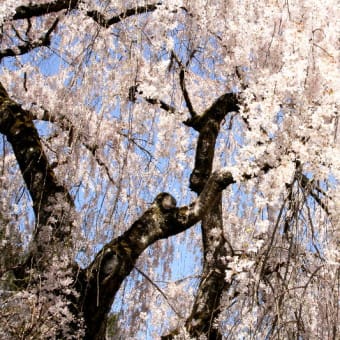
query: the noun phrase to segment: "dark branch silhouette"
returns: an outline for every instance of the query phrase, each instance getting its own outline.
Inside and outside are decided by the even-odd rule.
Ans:
[[[33,41],[28,41],[21,45],[16,46],[11,48],[3,49],[5,50],[0,50],[0,61],[5,57],[9,57],[22,55],[27,53],[37,48],[50,46],[51,40],[51,35],[57,26],[58,22],[59,22],[59,18],[57,18],[53,23],[52,25],[45,34],[44,34],[39,38]]]
[[[137,6],[133,8],[128,9],[125,11],[119,14],[108,19],[101,13],[97,11],[88,11],[87,14],[90,17],[101,26],[105,28],[120,22],[124,19],[138,14],[141,14],[150,12],[155,11],[160,3],[156,3],[158,4],[151,4],[143,6]]]
[[[14,20],[31,18],[41,16],[52,13],[58,12],[63,10],[70,11],[78,8],[80,0],[56,0],[48,3],[40,4],[34,4],[22,6],[17,7],[15,11],[13,18]],[[125,19],[134,15],[146,13],[151,12],[157,9],[157,6],[162,3],[156,3],[154,4],[149,4],[142,6],[138,6],[130,8],[123,12],[110,18],[106,18],[103,14],[97,11],[89,11],[85,13],[101,26],[105,28],[120,22]]]

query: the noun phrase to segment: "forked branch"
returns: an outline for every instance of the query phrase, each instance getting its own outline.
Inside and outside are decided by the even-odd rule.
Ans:
[[[2,50],[0,50],[0,62],[3,58],[7,57],[10,57],[22,55],[27,53],[37,48],[50,46],[51,40],[51,35],[57,26],[58,22],[59,22],[59,18],[56,18],[56,19],[46,33],[44,34],[39,38],[33,41],[28,41],[21,45],[16,46],[11,48],[7,48]]]

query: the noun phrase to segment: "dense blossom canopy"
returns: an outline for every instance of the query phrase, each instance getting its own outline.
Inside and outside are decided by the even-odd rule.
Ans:
[[[133,1],[113,0],[3,0],[0,5],[0,130],[1,134],[0,191],[1,308],[6,311],[0,318],[0,335],[10,338],[19,333],[26,339],[56,337],[73,338],[98,334],[105,331],[107,336],[127,338],[178,338],[239,339],[336,339],[339,335],[340,230],[339,83],[339,27],[336,1],[332,0],[230,0],[226,1],[198,0]]]

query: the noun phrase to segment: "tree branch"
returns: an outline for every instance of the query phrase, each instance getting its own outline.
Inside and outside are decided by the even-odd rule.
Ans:
[[[171,60],[170,65],[172,65],[172,60],[174,59],[178,65],[180,69],[179,76],[180,81],[180,85],[183,95],[185,102],[191,116],[191,118],[196,118],[197,114],[194,109],[190,99],[190,97],[185,84],[185,67],[183,64],[174,52],[175,51],[171,51]]]
[[[228,112],[238,111],[238,97],[232,93],[226,93],[219,97],[203,114],[191,118],[184,122],[188,126],[192,127],[199,132],[194,168],[190,177],[190,188],[197,193],[201,191],[210,175],[212,169],[215,145],[219,131],[221,122],[225,117]]]
[[[112,184],[115,184],[115,182],[112,176],[111,176],[109,168],[107,164],[98,156],[97,151],[97,147],[95,146],[93,146],[86,142],[83,142],[83,144],[91,153],[95,159],[99,166],[103,167],[109,180]]]
[[[14,20],[23,19],[27,19],[65,10],[71,10],[77,8],[80,0],[57,0],[49,3],[39,4],[33,4],[25,6],[20,6],[16,8],[14,16],[11,18]],[[90,17],[102,27],[106,28],[123,20],[131,16],[155,11],[160,3],[150,4],[127,9],[127,10],[109,19],[106,19],[103,14],[97,11],[89,11],[85,14]],[[28,41],[21,45],[16,46],[12,48],[7,48],[3,50],[0,50],[0,61],[5,57],[17,56],[25,54],[36,48],[50,45],[50,36],[57,25],[59,19],[57,18],[49,30],[45,34],[35,41]],[[30,29],[30,24],[28,30]]]
[[[49,112],[45,109],[43,109],[43,116],[39,117],[34,114],[32,116],[34,120],[40,120],[49,122],[56,123],[63,129],[70,132],[70,135],[73,135],[76,129],[69,119],[64,115],[61,116],[61,119],[59,119],[54,115]],[[87,140],[85,136],[78,130],[77,135],[81,140],[81,142],[86,149],[92,154],[98,165],[104,169],[109,180],[112,184],[116,184],[114,180],[110,173],[110,170],[108,166],[97,153],[98,147],[97,145],[91,145]],[[73,142],[69,141],[69,145]]]
[[[36,262],[42,260],[38,257],[43,257],[48,261],[49,254],[53,254],[54,249],[51,244],[63,243],[63,244],[71,242],[70,236],[75,212],[73,200],[68,192],[57,180],[43,149],[38,132],[33,123],[33,118],[30,112],[22,109],[20,105],[10,99],[7,92],[0,82],[0,133],[5,134],[12,147],[28,190],[31,196],[36,220],[36,227],[33,239],[32,256]]]
[[[203,248],[203,256],[204,260],[201,278],[197,293],[191,313],[186,322],[186,327],[191,337],[196,338],[203,334],[209,339],[222,339],[221,335],[217,328],[213,327],[214,321],[220,312],[220,302],[223,292],[230,286],[225,279],[225,271],[228,264],[224,262],[228,253],[223,235],[222,202],[222,197],[221,193],[217,193],[216,203],[210,208],[202,219],[201,225]],[[210,233],[213,228],[215,233]]]
[[[135,221],[127,231],[117,238],[106,244],[96,256],[94,260],[78,277],[78,288],[81,298],[82,311],[87,325],[89,325],[88,332],[85,339],[97,339],[97,335],[102,333],[105,329],[105,318],[123,281],[135,267],[136,262],[143,251],[157,241],[176,235],[190,228],[202,219],[208,211],[218,204],[220,197],[219,193],[235,182],[233,175],[225,168],[212,173],[200,195],[189,206],[176,207],[176,201],[169,193],[159,193],[149,209],[139,218]],[[211,276],[208,282],[208,289],[215,289],[216,276]],[[256,175],[245,174],[241,177],[245,180],[256,177]],[[267,172],[272,167],[267,167],[262,171]],[[221,283],[221,273],[216,272]]]
[[[220,192],[228,186],[235,182],[231,173],[224,169],[211,174],[213,155],[209,155],[205,164],[199,160],[194,167],[199,172],[203,172],[204,167],[208,167],[207,177],[201,178],[199,185],[198,198],[188,206],[177,208],[175,199],[169,194],[165,193],[159,194],[149,209],[121,236],[105,245],[85,272],[86,284],[81,293],[84,316],[88,325],[93,325],[89,328],[88,339],[93,339],[105,329],[105,314],[110,309],[116,293],[125,279],[134,267],[138,258],[145,249],[158,240],[170,237],[186,230],[204,218],[207,211],[212,210],[214,206],[219,206],[221,198]],[[192,122],[200,132],[201,141],[198,147],[198,154],[204,153],[202,148],[213,154],[215,140],[217,136],[220,123],[228,112],[237,108],[234,95],[226,94],[218,99],[203,115]],[[211,314],[219,304],[221,292],[219,288],[216,294],[215,285],[224,282],[224,276],[216,272],[203,282],[200,287],[203,298],[209,298],[213,295],[212,303],[208,303],[209,311],[202,317],[199,327],[211,318]],[[190,320],[190,324],[194,325],[194,319],[200,312],[196,310],[192,312],[193,316]],[[195,335],[197,329],[188,325],[191,333]],[[211,229],[211,220],[208,219],[206,223]],[[206,143],[211,143],[211,147],[206,148]],[[224,244],[220,239],[221,250]],[[246,174],[244,178],[253,176]],[[211,217],[215,217],[214,211]]]
[[[157,9],[157,5],[160,5],[160,3],[155,3],[157,4],[150,4],[142,6],[137,6],[133,8],[128,9],[125,11],[117,15],[110,18],[111,19],[106,19],[104,15],[97,11],[88,11],[87,14],[90,17],[101,26],[105,28],[106,28],[121,21],[126,18],[134,15],[146,13],[154,11]]]
[[[56,0],[48,3],[36,4],[32,4],[24,6],[20,6],[16,8],[15,13],[13,17],[14,20],[22,19],[26,19],[34,17],[42,16],[48,14],[61,11],[62,10],[71,10],[77,7],[79,0]]]
[[[158,195],[151,206],[124,234],[105,245],[84,273],[86,284],[82,286],[81,291],[83,311],[86,324],[91,325],[87,338],[92,339],[104,329],[105,316],[111,307],[115,296],[123,281],[133,269],[138,258],[145,249],[158,240],[170,237],[186,230],[201,220],[205,213],[216,203],[216,194],[234,182],[231,173],[225,170],[220,170],[211,176],[206,186],[198,198],[191,205],[177,208],[175,199],[170,194],[162,193]]]
[[[163,291],[149,276],[139,269],[140,268],[135,267],[135,270],[145,278],[151,285],[155,287],[155,288],[163,297],[169,306],[176,315],[180,318],[182,318],[181,314],[179,313],[169,300],[169,299]]]
[[[11,48],[3,49],[5,50],[0,50],[0,61],[5,57],[16,56],[25,54],[31,51],[36,48],[44,46],[49,46],[51,42],[50,37],[51,33],[53,32],[57,25],[59,21],[59,18],[57,18],[47,32],[38,39],[33,41],[28,41],[24,44]]]
[[[188,109],[191,116],[192,117],[196,117],[197,115],[197,114],[194,109],[190,99],[189,94],[186,87],[185,82],[185,72],[184,68],[181,68],[179,75],[180,80],[180,84],[183,95]]]
[[[327,206],[318,195],[314,191],[314,189],[325,196],[330,199],[323,190],[318,187],[314,185],[313,180],[309,180],[304,174],[300,173],[300,180],[299,182],[302,188],[306,190],[307,194],[312,196],[313,198],[320,206],[326,213],[328,215],[329,215],[329,211]]]
[[[79,4],[79,0],[56,0],[48,3],[40,4],[35,4],[24,6],[20,6],[16,8],[15,13],[13,17],[14,20],[31,18],[65,10],[69,11],[76,8]],[[158,3],[141,6],[137,6],[129,9],[119,14],[108,19],[107,20],[103,14],[97,11],[89,11],[85,14],[90,17],[102,27],[106,28],[123,20],[128,17],[140,14],[151,12],[157,9],[157,5],[161,4],[159,1]]]
[[[222,338],[219,330],[212,327],[215,319],[219,314],[220,301],[224,290],[228,288],[225,279],[225,271],[227,264],[222,261],[228,254],[223,233],[222,206],[222,197],[221,192],[216,194],[216,201],[214,205],[207,209],[207,213],[203,216],[201,224],[203,249],[203,270],[198,290],[192,310],[190,315],[186,322],[186,327],[191,337],[197,337],[203,334],[209,339],[217,340]],[[226,93],[220,97],[200,116],[193,116],[185,123],[199,132],[196,151],[195,163],[194,168],[190,177],[190,188],[200,196],[202,190],[206,187],[208,178],[210,178],[212,169],[215,150],[215,145],[222,121],[229,112],[238,111],[238,98],[233,93]],[[214,229],[214,233],[210,232]]]
[[[176,112],[176,108],[175,107],[168,104],[161,100],[154,98],[145,98],[145,100],[149,103],[154,105],[159,104],[161,109],[165,110],[166,111],[171,113],[175,113]]]

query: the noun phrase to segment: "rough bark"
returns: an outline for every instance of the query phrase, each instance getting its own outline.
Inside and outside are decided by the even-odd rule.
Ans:
[[[48,260],[58,247],[61,244],[70,246],[72,241],[70,237],[75,213],[73,201],[67,190],[59,183],[49,163],[46,155],[43,149],[38,132],[35,127],[30,112],[22,109],[20,105],[10,99],[3,85],[0,82],[0,132],[5,135],[11,145],[21,171],[23,178],[32,198],[34,211],[36,219],[35,231],[33,237],[32,245],[28,256],[27,265],[32,265],[32,261],[41,265],[48,262]]]
[[[186,327],[191,337],[197,338],[201,335],[205,335],[209,339],[221,339],[221,335],[217,329],[213,327],[214,321],[219,314],[219,310],[220,300],[223,292],[226,288],[226,284],[224,274],[227,264],[224,259],[228,254],[223,233],[222,210],[222,197],[221,192],[216,192],[215,203],[205,213],[202,217],[201,224],[203,251],[203,268],[198,290],[190,316],[186,321]],[[199,132],[196,150],[195,165],[190,177],[190,188],[199,195],[205,190],[208,185],[207,181],[211,178],[216,140],[220,130],[221,123],[229,112],[238,111],[238,99],[236,95],[232,93],[226,93],[219,97],[201,116],[194,113],[193,108],[190,109],[191,117],[184,123]],[[171,339],[179,331],[176,330],[170,334],[163,336],[162,339]],[[191,101],[187,98],[186,102]]]
[[[201,224],[204,255],[203,257],[204,261],[201,279],[193,307],[190,315],[186,323],[187,328],[191,337],[196,338],[203,334],[209,339],[222,339],[221,335],[217,328],[213,327],[214,320],[219,316],[220,308],[220,302],[223,291],[228,288],[225,279],[225,271],[226,267],[225,256],[228,255],[223,235],[222,206],[221,193],[218,193],[216,203],[206,214],[202,219]],[[209,232],[214,228],[214,236]]]
[[[205,213],[217,204],[216,199],[219,192],[234,182],[231,173],[221,171],[213,174],[198,199],[188,206],[176,208],[174,199],[170,194],[164,193],[159,194],[149,209],[121,236],[107,244],[98,254],[93,262],[84,272],[84,281],[78,283],[82,285],[81,290],[82,301],[81,306],[87,327],[86,339],[104,339],[106,317],[112,305],[115,295],[124,279],[129,275],[137,260],[144,250],[158,240],[175,235],[189,228],[201,220]],[[168,201],[172,202],[169,208]]]
[[[218,192],[215,205],[210,208],[203,217],[201,223],[203,250],[203,270],[198,290],[190,316],[186,322],[186,326],[191,336],[197,338],[202,334],[206,335],[208,339],[221,339],[221,335],[217,329],[213,327],[214,321],[219,314],[219,307],[222,294],[225,289],[226,284],[224,275],[226,267],[225,257],[228,255],[223,234],[222,207],[222,195]],[[198,194],[205,186],[208,178],[210,177],[213,165],[215,146],[221,123],[228,113],[234,111],[238,111],[238,100],[236,95],[231,93],[226,93],[217,99],[209,109],[201,117],[194,117],[186,123],[196,129],[199,133],[196,152],[195,166],[190,178],[190,188]]]

